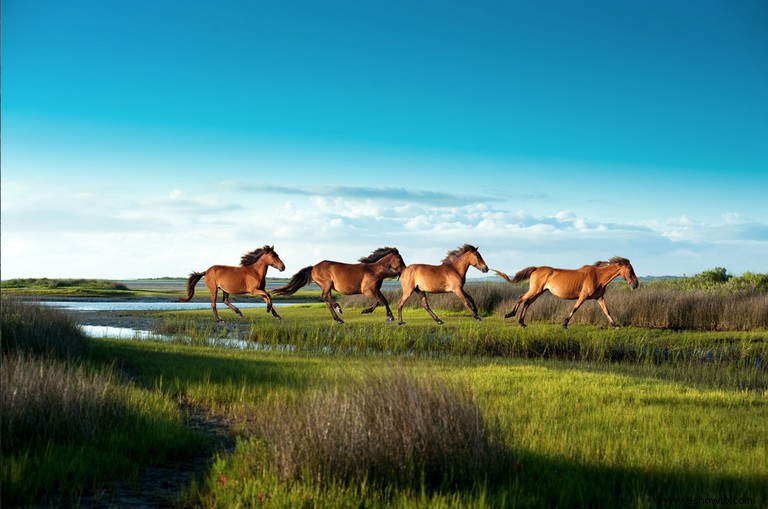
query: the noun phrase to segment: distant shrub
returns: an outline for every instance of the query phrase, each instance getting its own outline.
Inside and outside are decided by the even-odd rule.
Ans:
[[[129,288],[124,284],[102,279],[60,279],[38,278],[18,278],[7,280],[2,282],[2,288],[7,289],[20,289],[39,290],[67,288],[78,288],[92,290],[129,290]]]
[[[372,375],[343,389],[339,388],[310,397],[292,407],[280,406],[261,419],[255,431],[265,442],[270,463],[279,476],[286,480],[301,480],[320,483],[363,481],[384,484],[413,485],[423,481],[428,488],[473,482],[502,474],[507,470],[509,456],[501,442],[498,427],[484,419],[469,389],[461,384],[416,377],[396,369],[391,375]]]
[[[60,358],[70,358],[83,356],[88,350],[89,341],[73,318],[65,312],[38,304],[23,301],[3,294],[0,301],[0,338],[3,353],[12,352],[22,352],[49,355]]]

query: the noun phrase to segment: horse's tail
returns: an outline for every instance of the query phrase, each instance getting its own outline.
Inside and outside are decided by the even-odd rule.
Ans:
[[[503,272],[497,270],[493,270],[498,276],[502,278],[509,283],[512,283],[512,281],[510,277],[506,274]]]
[[[313,266],[308,266],[296,273],[287,284],[281,287],[274,289],[271,293],[278,296],[288,296],[293,294],[303,287],[309,284],[312,279],[312,272]]]
[[[494,270],[497,275],[512,284],[528,279],[531,275],[538,267],[532,266],[524,269],[520,271],[512,278],[500,271]]]
[[[194,295],[195,289],[196,284],[205,276],[205,272],[200,273],[198,272],[192,272],[188,278],[187,283],[187,297],[180,297],[179,301],[185,302],[189,302]]]
[[[535,270],[538,268],[534,266],[530,266],[522,270],[515,274],[514,278],[512,279],[511,283],[516,283],[530,278],[530,277]]]

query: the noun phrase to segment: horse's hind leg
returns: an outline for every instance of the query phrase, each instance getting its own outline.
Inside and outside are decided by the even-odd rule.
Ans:
[[[338,304],[334,302],[331,296],[331,290],[329,289],[327,290],[323,290],[321,298],[326,304],[334,320],[339,324],[343,324],[344,322],[338,315],[336,311],[337,307],[340,313],[341,309]]]
[[[438,324],[442,325],[445,323],[441,319],[437,317],[431,309],[429,305],[427,300],[426,293],[418,288],[413,289],[418,295],[420,299],[422,306]]]
[[[398,304],[398,325],[404,325],[405,323],[402,318],[402,310],[404,305],[413,292],[413,289],[407,289],[405,285],[402,288],[402,295],[400,300]]]
[[[214,315],[217,322],[222,323],[223,321],[218,314],[216,304],[216,302],[218,294],[218,288],[214,288],[211,292],[211,305],[213,312]]]
[[[523,296],[518,300],[522,300],[523,304],[519,319],[518,321],[521,327],[525,328],[527,326],[525,323],[525,318],[527,311],[531,304],[537,300],[544,292],[541,292],[525,299],[522,298],[526,296]],[[517,308],[517,304],[515,308]]]
[[[237,315],[242,317],[243,315],[241,311],[229,301],[229,296],[230,294],[222,289],[223,299],[222,297],[222,302],[235,312]]]
[[[529,285],[529,288],[526,292],[519,296],[512,310],[503,316],[506,319],[515,316],[517,312],[522,304],[524,310],[527,306],[524,304],[526,301],[530,301],[529,306],[543,290],[539,291],[536,290]],[[524,324],[520,324],[524,326]]]

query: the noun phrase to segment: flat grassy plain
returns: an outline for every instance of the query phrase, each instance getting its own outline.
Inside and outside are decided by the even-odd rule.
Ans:
[[[65,362],[105,375],[110,384],[128,391],[120,397],[145,409],[141,415],[178,439],[156,456],[131,453],[153,428],[131,438],[106,440],[107,431],[69,441],[59,436],[3,450],[3,500],[9,505],[31,503],[50,491],[67,486],[70,498],[88,493],[113,477],[129,477],[149,464],[162,463],[200,449],[199,437],[184,427],[182,407],[190,405],[227,418],[238,440],[234,451],[214,453],[206,475],[180,490],[176,505],[190,507],[647,507],[712,504],[768,507],[768,330],[675,330],[627,326],[614,332],[601,321],[564,330],[545,321],[535,321],[526,330],[490,311],[477,323],[460,309],[435,309],[447,324],[438,327],[421,308],[409,307],[404,312],[405,326],[384,323],[383,309],[364,317],[358,307],[345,303],[345,325],[335,325],[323,304],[280,306],[281,322],[259,309],[244,309],[243,319],[224,309],[225,327],[213,323],[211,310],[154,312],[159,331],[173,337],[168,342],[91,339],[87,352]],[[429,443],[415,446],[405,461],[378,468],[377,457],[343,476],[332,467],[344,451],[356,451],[357,458],[381,442],[393,449],[415,421],[448,420],[445,416],[469,415],[478,428],[489,432],[484,440],[494,464],[465,472],[465,482],[454,474],[460,465],[479,461],[473,450],[429,462],[431,469],[416,460],[431,451]],[[96,452],[85,448],[96,442],[103,458],[129,458],[119,470],[105,465],[74,476],[52,457],[68,454],[70,469],[93,462]],[[353,404],[357,393],[364,399],[388,402],[384,407],[402,407],[399,414],[377,409],[373,420]],[[303,440],[290,436],[311,437],[317,432],[334,438],[293,457]],[[445,440],[468,429],[444,427],[433,422],[426,427]],[[426,395],[411,402],[401,390],[403,372],[411,392]],[[388,428],[373,427],[397,414]],[[58,478],[40,487],[40,478]],[[4,348],[3,367],[11,356]],[[84,450],[73,452],[73,442]]]

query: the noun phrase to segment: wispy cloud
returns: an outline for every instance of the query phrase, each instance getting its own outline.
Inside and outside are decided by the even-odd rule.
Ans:
[[[336,185],[320,186],[283,186],[252,184],[234,181],[228,181],[221,184],[221,188],[230,191],[259,194],[329,198],[339,198],[399,202],[412,202],[438,206],[458,206],[481,202],[493,202],[504,201],[503,197],[491,195],[467,194],[451,193],[401,187],[373,186],[340,186]]]

